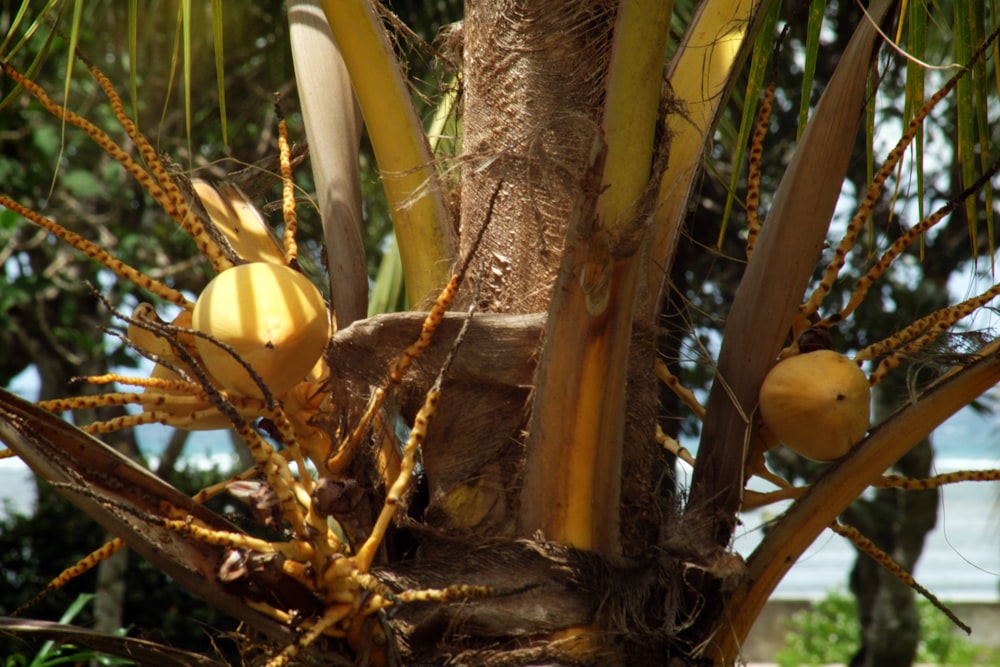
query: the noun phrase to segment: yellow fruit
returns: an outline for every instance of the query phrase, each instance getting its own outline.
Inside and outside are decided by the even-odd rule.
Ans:
[[[192,320],[193,328],[229,345],[250,365],[266,384],[273,395],[282,395],[303,379],[315,365],[325,348],[329,333],[329,320],[323,299],[317,288],[302,274],[286,266],[257,262],[237,266],[222,272],[212,280],[199,297],[194,307]],[[262,398],[263,394],[246,370],[228,353],[200,336],[196,341],[198,351],[207,369],[226,389],[247,397]]]
[[[171,416],[179,419],[190,418],[195,411],[202,411],[211,409],[212,405],[208,400],[200,399],[188,393],[157,388],[147,388],[144,393],[152,395],[164,395],[164,402],[160,405],[151,405],[144,407],[145,411],[164,412]],[[178,428],[189,431],[222,429],[232,427],[230,420],[223,414],[216,412],[214,414],[186,423],[173,423]],[[156,364],[150,377],[165,380],[182,380],[181,376],[161,364]]]
[[[180,358],[170,341],[159,334],[154,332],[156,327],[165,327],[167,323],[160,319],[153,306],[148,303],[140,303],[133,309],[131,320],[148,322],[154,325],[154,329],[145,328],[135,323],[129,323],[127,330],[127,337],[132,344],[147,353],[173,361],[178,363]],[[192,328],[190,311],[182,310],[169,325],[185,329]],[[194,339],[190,334],[174,331],[172,335],[174,342],[179,343],[189,351],[194,348]]]
[[[830,350],[819,350],[790,357],[778,362],[767,375],[760,389],[759,408],[763,423],[778,440],[804,456],[819,461],[831,461],[843,456],[865,436],[870,422],[870,390],[867,378],[855,363],[846,357]]]
[[[127,329],[127,337],[131,343],[147,353],[164,357],[174,357],[174,352],[169,342],[152,331],[130,322]],[[131,318],[138,321],[149,322],[156,325],[161,325],[165,324],[159,317],[151,304],[143,302],[137,305],[133,310]]]

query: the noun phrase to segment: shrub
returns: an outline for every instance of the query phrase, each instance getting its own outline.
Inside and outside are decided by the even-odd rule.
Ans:
[[[785,638],[785,648],[777,652],[775,660],[782,667],[794,667],[798,665],[848,664],[860,645],[860,629],[854,598],[844,592],[833,591],[809,609],[795,613],[787,622],[788,632]],[[921,598],[917,602],[921,633],[916,662],[925,664],[958,666],[967,665],[987,666],[992,665],[1000,666],[1000,651],[974,643],[968,638],[956,632],[947,618],[929,602]]]

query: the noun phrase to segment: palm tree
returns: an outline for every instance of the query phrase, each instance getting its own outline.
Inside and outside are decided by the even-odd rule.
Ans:
[[[211,602],[295,648],[288,658],[328,631],[325,657],[425,663],[500,664],[595,664],[732,663],[764,602],[801,552],[908,448],[1000,379],[1000,362],[990,342],[881,424],[806,489],[781,490],[796,501],[746,561],[728,550],[750,473],[761,474],[765,441],[756,411],[761,384],[810,313],[800,308],[811,292],[820,300],[833,286],[814,277],[872,88],[872,64],[895,20],[914,32],[922,8],[901,16],[891,0],[872,1],[802,131],[727,310],[690,489],[681,503],[668,480],[673,457],[657,440],[657,336],[685,222],[718,123],[749,57],[749,85],[742,93],[743,143],[750,132],[780,10],[779,2],[707,0],[694,9],[646,0],[611,2],[469,2],[446,51],[460,95],[454,153],[432,152],[394,53],[386,15],[364,0],[289,3],[293,49],[331,270],[330,300],[338,328],[328,350],[334,441],[371,406],[366,395],[420,330],[424,316],[405,312],[366,320],[367,283],[356,161],[364,118],[391,211],[409,301],[427,308],[453,272],[464,284],[438,326],[429,347],[415,349],[416,369],[392,381],[399,413],[413,427],[402,456],[376,441],[371,460],[335,461],[340,533],[352,561],[351,605],[412,603],[369,624],[370,614],[335,616],[337,604],[289,615],[289,605],[316,604],[308,573],[237,592],[221,584],[204,535],[157,514],[141,497],[119,499],[102,476],[83,477],[95,489],[69,491],[86,510],[121,531],[129,544]],[[986,68],[973,52],[986,39],[972,4],[954,5],[963,45],[955,59],[974,64],[968,77],[955,76],[964,190],[948,205],[978,219],[970,197],[985,187],[989,223],[991,166],[988,155]],[[53,465],[45,443],[28,438],[16,423],[48,423],[35,411],[7,397],[3,436],[13,450],[69,489],[82,463]],[[233,529],[139,472],[129,472],[133,482],[222,535]],[[420,444],[421,491],[384,543],[357,539],[396,514]],[[914,95],[909,117],[921,119],[923,71],[915,65],[906,88]],[[296,554],[246,538],[242,552]],[[936,338],[945,328],[924,321],[908,339]],[[867,358],[890,359],[905,342],[895,338]],[[935,319],[953,325],[955,315],[984,306],[986,297]],[[50,437],[81,444],[83,436],[53,425]],[[297,602],[265,597],[267,586],[300,595]],[[440,118],[447,118],[457,99],[453,87],[443,95]],[[837,307],[819,326],[829,328],[852,313]],[[915,32],[904,42],[914,53],[926,40]],[[109,454],[94,455],[93,466],[116,466]],[[155,547],[166,533],[178,540],[169,550]],[[683,37],[673,39],[670,21],[684,21]],[[818,59],[818,29],[805,68]],[[277,488],[283,478],[272,470],[267,482]],[[298,617],[305,632],[289,637]]]

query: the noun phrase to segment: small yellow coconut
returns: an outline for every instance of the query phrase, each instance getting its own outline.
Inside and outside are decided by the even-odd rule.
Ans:
[[[317,288],[302,274],[286,266],[257,262],[237,266],[222,272],[212,280],[199,297],[193,311],[193,327],[232,347],[257,373],[276,397],[288,391],[308,374],[322,354],[328,339],[329,321],[323,298]],[[198,351],[207,369],[226,389],[247,397],[262,398],[263,394],[246,370],[228,353],[209,341],[199,337],[196,341]]]
[[[764,424],[778,440],[804,456],[819,461],[831,461],[843,456],[865,436],[870,422],[870,391],[867,377],[853,361],[831,350],[818,350],[787,358],[778,362],[763,381],[759,396],[759,410]]]

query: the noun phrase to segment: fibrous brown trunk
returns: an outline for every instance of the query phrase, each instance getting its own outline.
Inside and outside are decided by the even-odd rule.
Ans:
[[[471,0],[466,3],[463,33],[463,165],[461,173],[460,256],[467,256],[485,224],[467,284],[476,283],[480,311],[513,314],[545,312],[562,253],[568,222],[578,201],[593,142],[599,131],[603,86],[614,15],[614,2]],[[455,393],[458,422],[438,416],[429,431],[429,441],[450,443],[438,453],[428,446],[424,459],[430,498],[427,517],[436,527],[480,534],[513,535],[520,475],[523,471],[523,436],[530,379],[519,391],[478,385]],[[473,517],[456,515],[456,506],[471,504],[483,508]],[[474,419],[480,414],[507,415],[508,419]]]
[[[469,278],[478,287],[478,306],[487,312],[528,313],[547,311],[573,219],[587,195],[588,170],[593,166],[595,146],[600,144],[604,101],[618,3],[610,1],[470,0],[466,2],[463,32],[463,165],[461,175],[460,255],[467,255],[483,230]],[[655,399],[650,332],[643,332],[633,340],[629,361],[629,400],[622,468],[622,498],[642,498],[641,507],[628,507],[629,523],[622,526],[622,536],[635,544],[611,551],[629,553],[646,546],[655,531],[651,438]],[[506,522],[499,534],[510,534],[509,517],[516,513],[524,458],[523,444],[526,419],[519,419],[504,430],[470,444],[468,455],[449,446],[442,469],[436,469],[428,448],[427,473],[433,510],[449,503],[444,498],[473,479],[478,489],[500,489]],[[479,389],[464,400],[499,404],[513,400],[510,396],[484,395]],[[535,381],[535,392],[549,390]],[[588,247],[576,249],[589,257]],[[581,337],[595,332],[578,331]]]
[[[462,172],[461,251],[467,253],[484,221],[491,197],[498,190],[491,220],[482,240],[474,270],[482,269],[479,299],[485,309],[496,312],[536,312],[545,310],[560,260],[569,219],[580,194],[580,186],[599,127],[615,4],[607,1],[471,0],[466,2],[464,28],[464,151],[466,159]]]
[[[460,257],[466,257],[478,242],[467,279],[475,284],[478,310],[498,315],[476,315],[446,379],[438,412],[429,427],[422,460],[429,498],[420,531],[421,558],[382,573],[413,580],[406,585],[436,585],[435,571],[450,580],[484,584],[498,589],[498,598],[448,611],[400,617],[400,640],[411,649],[410,658],[432,661],[442,652],[437,643],[428,656],[425,635],[433,633],[459,664],[598,664],[661,664],[667,635],[651,628],[673,627],[676,599],[664,601],[663,571],[678,571],[659,550],[663,517],[656,499],[655,480],[664,474],[652,433],[655,404],[652,332],[634,331],[627,363],[627,387],[621,395],[606,387],[608,401],[628,401],[620,479],[625,507],[600,507],[594,514],[623,518],[613,558],[546,542],[543,536],[518,524],[531,398],[553,393],[535,371],[553,291],[570,237],[581,239],[573,249],[580,256],[590,257],[585,241],[598,237],[569,229],[584,200],[600,191],[602,171],[594,172],[596,146],[600,153],[603,106],[617,4],[609,1],[470,0],[466,5],[463,33],[463,158],[461,174]],[[465,316],[453,316],[443,325],[424,360],[432,371]],[[494,365],[530,371],[527,376],[486,381]],[[575,650],[561,631],[594,630]],[[341,374],[355,354],[344,348],[344,362],[334,364]],[[446,567],[429,558],[440,550],[445,554]],[[592,218],[577,221],[588,230],[599,228]],[[496,349],[495,360],[470,358]],[[468,360],[476,375],[460,377]],[[442,548],[440,531],[450,535],[446,546]],[[592,330],[568,335],[597,335]]]

